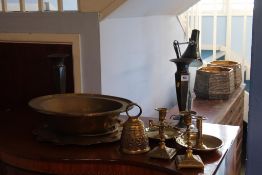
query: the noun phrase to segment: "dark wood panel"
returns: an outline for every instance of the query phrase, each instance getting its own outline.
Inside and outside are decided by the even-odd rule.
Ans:
[[[55,93],[54,88],[54,83],[52,80],[52,66],[51,62],[46,57],[51,54],[58,53],[68,54],[69,56],[65,61],[67,72],[67,92],[74,92],[73,68],[72,51],[71,45],[61,44],[50,44],[16,43],[0,43],[0,58],[1,62],[0,67],[0,78],[1,82],[0,91],[0,110],[11,109],[27,106],[29,100],[34,97]]]

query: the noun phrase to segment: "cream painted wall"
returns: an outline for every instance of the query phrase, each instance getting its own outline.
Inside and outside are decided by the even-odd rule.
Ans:
[[[142,106],[143,110],[143,115],[148,116],[156,115],[154,108],[159,107],[172,107],[176,102],[175,79],[174,74],[176,71],[176,66],[168,60],[176,56],[172,44],[174,40],[184,41],[184,34],[176,16],[166,16],[154,16],[127,18],[108,18],[100,22],[100,36],[101,58],[101,69],[102,93],[105,94],[120,96],[132,100]]]

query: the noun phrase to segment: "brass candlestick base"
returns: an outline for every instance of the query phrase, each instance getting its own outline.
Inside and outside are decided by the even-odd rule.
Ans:
[[[168,159],[172,159],[175,155],[176,153],[176,149],[167,147],[164,145],[163,147],[159,146],[154,148],[154,149],[149,152],[149,156],[152,158]]]
[[[200,157],[201,156],[195,155],[192,154],[192,150],[190,149],[188,149],[186,154],[184,155],[177,155],[176,157],[176,161],[177,167],[178,169],[185,168],[199,168],[204,169],[204,165]]]

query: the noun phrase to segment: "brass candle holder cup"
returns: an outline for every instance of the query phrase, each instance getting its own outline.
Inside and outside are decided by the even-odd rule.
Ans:
[[[176,149],[174,148],[170,148],[165,145],[165,137],[164,130],[167,126],[164,124],[165,116],[166,118],[167,109],[165,108],[159,108],[155,109],[159,112],[159,124],[155,124],[151,121],[150,123],[151,127],[158,127],[159,129],[159,135],[160,139],[159,146],[155,147],[154,149],[149,152],[149,157],[153,158],[166,159],[172,159],[176,153]]]

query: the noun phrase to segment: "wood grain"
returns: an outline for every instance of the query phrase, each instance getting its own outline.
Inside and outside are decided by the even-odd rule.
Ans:
[[[41,122],[39,114],[29,111],[13,111],[11,112],[1,113],[0,124],[0,157],[3,162],[12,166],[30,171],[34,171],[40,173],[63,174],[86,174],[91,173],[96,174],[107,173],[112,174],[116,173],[123,174],[178,174],[186,174],[188,175],[200,173],[202,170],[176,170],[175,160],[165,161],[149,158],[146,154],[138,155],[128,155],[124,154],[119,151],[119,142],[89,146],[57,146],[50,143],[43,143],[37,142],[32,134],[32,130],[38,126]],[[206,154],[200,154],[205,164],[205,168],[204,172],[207,174],[214,174],[227,151],[238,132],[238,126],[229,126],[206,124],[204,132],[215,135],[224,140],[224,146],[219,151]],[[143,118],[146,124],[149,118]],[[174,142],[170,144],[175,147]],[[183,149],[179,152],[182,153]]]
[[[239,130],[243,108],[242,104],[243,100],[243,86],[235,92],[229,100],[216,100],[212,101],[195,99],[193,107],[199,114],[208,117],[207,123],[204,123],[203,132],[223,139],[223,147],[217,151],[206,153],[195,152],[195,154],[199,154],[205,163],[205,167],[204,171],[195,169],[177,170],[174,160],[166,161],[149,158],[146,153],[139,155],[128,155],[124,154],[119,151],[120,142],[87,146],[59,146],[48,143],[36,141],[32,133],[34,129],[39,127],[42,123],[42,115],[26,108],[8,111],[0,111],[0,158],[3,163],[0,169],[0,174],[7,175],[57,174],[74,175],[80,174],[84,175],[123,174],[134,174],[157,175],[175,174],[196,175],[200,173],[208,174],[212,175],[218,173],[233,175],[239,175],[239,156],[242,139]],[[178,154],[184,153],[184,150],[177,146],[174,141],[170,141],[167,145],[178,149]],[[177,108],[170,110],[168,115],[177,114]],[[239,126],[233,126],[213,124],[210,123],[234,124]],[[146,126],[149,119],[155,118],[144,117],[143,120]],[[158,143],[150,141],[150,145],[152,149]]]

